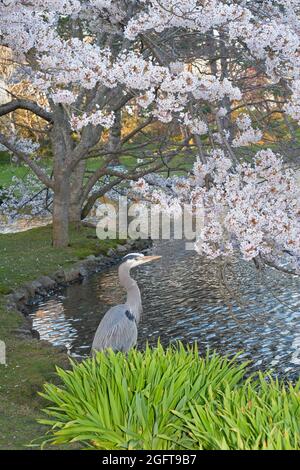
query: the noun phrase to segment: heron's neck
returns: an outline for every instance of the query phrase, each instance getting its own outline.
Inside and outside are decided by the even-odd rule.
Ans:
[[[127,265],[122,264],[119,268],[119,277],[120,285],[126,289],[127,295],[126,304],[129,308],[132,314],[136,317],[136,321],[138,322],[140,318],[140,314],[142,313],[142,305],[140,291],[138,286],[136,282],[130,275],[130,270]]]

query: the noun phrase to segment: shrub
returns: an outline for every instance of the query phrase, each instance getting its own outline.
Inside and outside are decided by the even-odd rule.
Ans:
[[[185,349],[181,344],[176,348],[170,346],[165,349],[160,345],[153,349],[148,348],[143,352],[132,350],[126,355],[110,351],[79,363],[72,362],[72,371],[57,369],[62,385],[45,384],[45,392],[41,394],[51,405],[44,410],[49,417],[39,421],[51,427],[43,443],[62,444],[80,442],[85,448],[106,449],[154,449],[158,450],[177,449],[245,449],[272,448],[278,449],[299,448],[300,384],[286,388],[281,384],[262,375],[256,380],[244,378],[246,364],[241,365],[215,354],[200,358],[196,346]]]
[[[232,389],[228,386],[216,396],[212,394],[208,396],[204,405],[197,403],[188,403],[189,411],[183,413],[173,412],[182,419],[180,430],[184,432],[178,442],[179,446],[194,449],[219,450],[290,450],[300,449],[300,397],[299,388],[300,382],[294,387],[290,385],[287,387],[270,378],[266,383],[266,377],[261,374],[255,385],[249,381],[239,387]]]

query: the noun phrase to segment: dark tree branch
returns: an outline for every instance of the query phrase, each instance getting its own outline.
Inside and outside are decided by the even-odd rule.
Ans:
[[[81,214],[81,218],[82,220],[87,217],[89,213],[93,207],[97,199],[105,195],[107,192],[120,183],[121,183],[122,179],[116,179],[107,184],[103,185],[99,190],[91,194],[83,208]]]
[[[91,194],[88,198],[86,203],[83,208],[81,216],[83,220],[88,215],[94,204],[98,198],[103,196],[111,189],[123,181],[127,180],[135,181],[144,176],[148,174],[156,171],[162,168],[165,163],[161,162],[153,167],[142,171],[137,171],[141,168],[139,166],[135,167],[130,173],[123,173],[112,170],[106,169],[103,170],[103,174],[111,176],[118,178],[105,185],[97,191]]]
[[[150,124],[153,120],[153,118],[151,117],[149,118],[134,129],[122,139],[121,143],[122,145],[129,141],[131,139],[138,133]]]
[[[16,99],[11,101],[0,106],[0,116],[3,116],[19,109],[27,110],[30,111],[36,115],[52,124],[53,120],[52,114],[48,112],[41,107],[36,103],[32,101],[23,99]]]

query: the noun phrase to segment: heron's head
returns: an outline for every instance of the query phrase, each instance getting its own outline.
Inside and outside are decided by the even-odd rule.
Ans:
[[[122,262],[122,264],[126,264],[130,269],[137,266],[156,260],[160,259],[162,257],[160,256],[145,256],[144,254],[140,253],[130,253],[123,257]]]

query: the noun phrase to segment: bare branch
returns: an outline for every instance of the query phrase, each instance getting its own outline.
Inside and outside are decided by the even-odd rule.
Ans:
[[[122,139],[121,144],[123,144],[127,142],[139,132],[149,125],[153,120],[153,118],[151,117],[149,118],[134,129]]]
[[[50,123],[54,122],[52,114],[48,112],[36,103],[32,101],[23,99],[16,99],[4,104],[0,106],[0,116],[3,116],[12,112],[16,110],[21,109],[30,111],[36,115]]]

